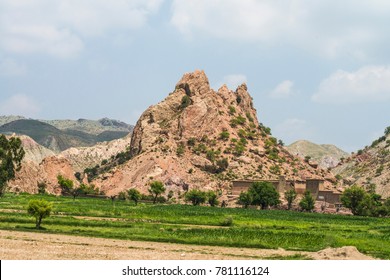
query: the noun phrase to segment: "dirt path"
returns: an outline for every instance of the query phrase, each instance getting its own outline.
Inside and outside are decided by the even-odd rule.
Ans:
[[[43,259],[75,259],[122,260],[140,259],[157,260],[189,260],[193,259],[208,260],[245,259],[262,259],[273,256],[284,256],[298,254],[306,255],[311,258],[316,259],[372,259],[371,257],[364,255],[357,251],[355,247],[346,247],[334,249],[326,249],[319,252],[308,252],[286,251],[282,249],[274,250],[204,246],[149,242],[131,241],[61,235],[0,230],[0,260],[11,259],[18,260],[23,259],[27,260],[32,259],[38,260]]]

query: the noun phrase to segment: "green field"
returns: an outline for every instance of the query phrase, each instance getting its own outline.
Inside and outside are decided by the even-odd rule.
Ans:
[[[112,200],[88,198],[77,198],[48,196],[32,195],[25,194],[19,195],[8,194],[0,200],[0,229],[64,234],[108,238],[189,244],[257,248],[283,248],[287,250],[316,251],[329,247],[356,246],[360,252],[382,259],[390,259],[390,219],[384,218],[360,217],[272,210],[263,211],[252,209],[218,208],[184,205],[164,205],[142,204],[135,206],[132,202],[116,201],[113,205]],[[29,200],[40,197],[53,202],[53,214],[42,221],[43,230],[35,230],[35,219],[27,214],[26,208]]]

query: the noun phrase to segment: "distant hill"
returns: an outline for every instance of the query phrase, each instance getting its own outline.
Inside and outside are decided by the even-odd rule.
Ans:
[[[1,126],[10,122],[22,119],[26,119],[26,118],[22,116],[17,116],[12,115],[8,116],[0,116],[0,126]]]
[[[99,142],[109,141],[123,137],[130,133],[130,129],[121,131],[120,129],[116,130],[115,129],[110,126],[106,126],[108,130],[98,129],[94,129],[94,134],[87,132],[92,130],[91,127],[99,127],[99,125],[90,125],[92,126],[85,125],[85,131],[82,130],[82,126],[68,125],[68,129],[60,129],[45,122],[31,119],[17,119],[0,126],[0,133],[9,134],[15,133],[29,136],[41,145],[53,151],[58,152],[63,151],[71,147],[77,147],[92,146]],[[86,123],[94,124],[100,121],[87,121]],[[64,121],[64,123],[71,123],[71,121]],[[61,123],[61,121],[57,121],[57,123]],[[102,123],[101,127],[105,127]],[[114,129],[113,132],[109,129]]]
[[[300,140],[293,143],[286,147],[287,150],[294,155],[298,155],[299,157],[304,158],[307,156],[310,156],[312,160],[318,162],[319,166],[323,168],[335,167],[339,163],[341,158],[349,156],[348,153],[340,149],[334,145],[326,144],[316,144],[306,140]]]
[[[390,197],[390,125],[385,131],[384,135],[376,140],[369,146],[358,151],[347,158],[338,166],[331,171],[339,176],[345,183],[350,185],[355,184],[367,187],[375,185],[376,187],[376,192],[384,197]]]
[[[132,131],[133,126],[123,122],[106,118],[104,118],[97,120],[77,119],[79,120],[39,120],[49,124],[59,129],[64,130],[72,130],[85,132],[91,134],[97,135],[107,132],[107,131],[112,132],[117,132],[116,136],[117,135],[125,135]],[[103,134],[102,139],[106,139]],[[121,138],[117,137],[113,139]],[[102,141],[108,141],[104,140]]]

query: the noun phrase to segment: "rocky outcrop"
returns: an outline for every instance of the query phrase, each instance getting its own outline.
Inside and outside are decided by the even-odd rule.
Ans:
[[[227,192],[232,179],[275,179],[282,174],[289,179],[302,179],[307,177],[322,178],[330,175],[325,171],[314,168],[292,155],[277,143],[276,139],[269,135],[269,130],[259,123],[252,99],[247,90],[247,86],[243,84],[234,91],[230,90],[224,85],[217,91],[211,89],[208,79],[203,71],[196,71],[184,75],[176,85],[174,90],[161,102],[148,108],[141,116],[134,129],[131,140],[130,149],[131,160],[124,164],[100,176],[94,183],[109,193],[117,193],[128,188],[135,187],[146,193],[150,180],[162,180],[169,189],[182,191],[186,188],[223,189]]]
[[[374,141],[371,145],[351,155],[350,157],[346,158],[336,167],[331,171],[336,175],[347,185],[351,185],[356,184],[364,187],[371,188],[375,185],[376,192],[384,198],[390,197],[390,134],[387,134]]]
[[[58,187],[57,178],[58,175],[62,175],[66,178],[73,180],[76,186],[79,184],[75,177],[73,168],[68,160],[64,158],[56,156],[50,156],[45,158],[38,164],[34,162],[28,162],[22,165],[21,170],[16,174],[16,178],[9,183],[10,189],[16,192],[24,191],[22,192],[37,193],[38,191],[37,183],[45,183],[47,192],[54,194],[60,194],[61,192],[60,188]]]
[[[33,162],[37,164],[38,164],[46,157],[55,155],[55,153],[54,152],[39,144],[30,137],[29,136],[21,135],[22,136],[17,136],[21,139],[23,148],[25,152],[25,155],[23,159],[24,162]]]
[[[60,153],[59,156],[67,159],[71,164],[75,172],[83,172],[85,168],[100,165],[103,160],[107,160],[121,152],[124,152],[129,145],[131,135],[129,134],[128,136],[115,140],[107,142],[99,143],[91,147],[84,147],[70,148]]]
[[[23,147],[26,153],[23,160],[22,169],[17,174],[15,179],[9,183],[11,190],[37,193],[37,184],[43,182],[47,184],[47,191],[50,193],[59,193],[60,191],[57,185],[57,176],[61,175],[74,181],[77,186],[78,182],[75,176],[76,171],[82,173],[85,168],[99,165],[103,160],[107,160],[121,152],[125,152],[130,140],[130,134],[124,138],[98,144],[92,147],[70,148],[56,155],[50,150],[38,144],[34,140],[27,136],[22,135],[21,138]]]
[[[230,189],[231,181],[235,179],[250,179],[254,180],[275,179],[282,175],[288,180],[303,180],[307,178],[321,178],[328,179],[325,185],[327,189],[331,189],[335,180],[329,172],[311,166],[299,158],[292,155],[270,134],[270,130],[258,121],[256,111],[253,106],[253,102],[245,84],[240,85],[235,91],[228,89],[225,85],[216,91],[211,88],[207,77],[203,71],[196,71],[184,75],[176,85],[173,91],[161,102],[148,108],[140,117],[130,137],[87,148],[74,148],[67,150],[56,156],[45,157],[40,163],[25,165],[11,184],[23,191],[35,192],[37,183],[42,181],[47,183],[49,192],[58,193],[57,178],[59,174],[76,181],[75,172],[81,172],[87,167],[95,166],[105,159],[111,162],[98,169],[98,174],[91,183],[110,196],[131,188],[136,188],[147,194],[150,181],[161,180],[167,188],[167,193],[172,190],[178,198],[184,192],[192,188],[200,188],[206,190],[217,190],[227,195]]]

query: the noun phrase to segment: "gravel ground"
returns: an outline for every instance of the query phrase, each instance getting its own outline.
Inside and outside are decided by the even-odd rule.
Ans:
[[[361,253],[354,247],[330,248],[317,252],[308,252],[286,251],[282,249],[272,250],[240,248],[188,245],[165,243],[134,241],[107,239],[39,233],[10,231],[0,230],[0,259],[5,260],[78,260],[84,259],[93,260],[214,260],[251,259],[263,259],[268,257],[283,256],[298,254],[306,255],[313,259],[332,259],[367,260],[372,258]]]

